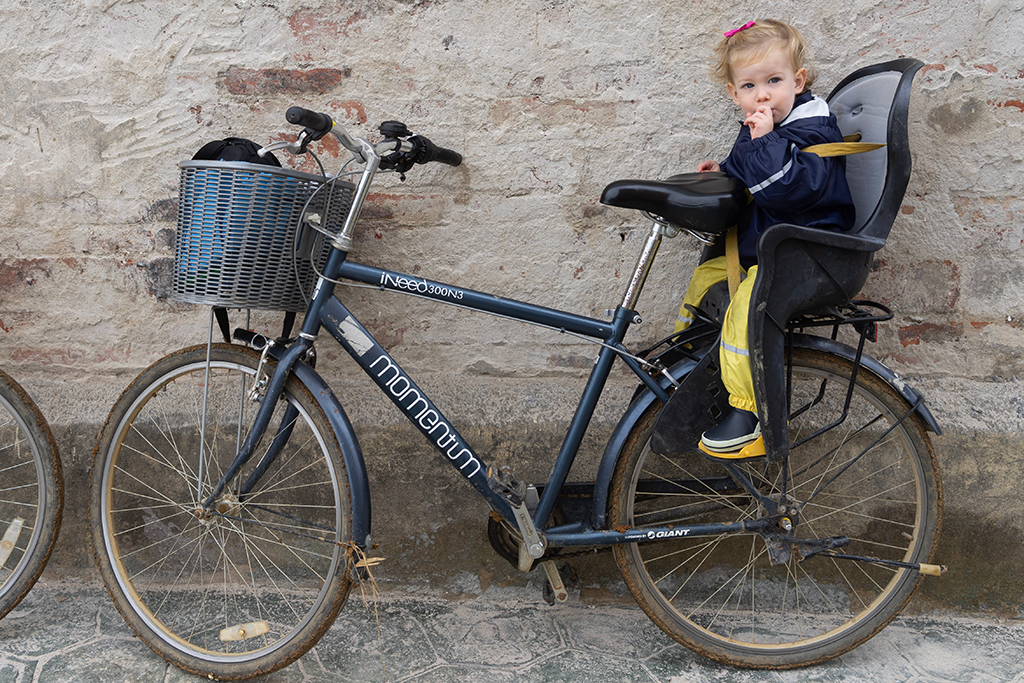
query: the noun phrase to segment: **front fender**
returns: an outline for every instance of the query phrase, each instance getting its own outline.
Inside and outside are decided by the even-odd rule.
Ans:
[[[329,420],[341,450],[344,464],[347,471],[352,507],[352,536],[355,543],[365,549],[370,546],[371,516],[371,505],[368,479],[364,459],[353,428],[343,408],[331,389],[312,367],[300,360],[293,365],[292,371],[296,377],[311,393]],[[279,360],[279,355],[284,351],[284,347],[272,347],[269,354]]]

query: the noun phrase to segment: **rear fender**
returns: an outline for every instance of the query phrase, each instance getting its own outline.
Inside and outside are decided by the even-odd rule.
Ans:
[[[861,366],[867,369],[887,383],[912,405],[921,402],[917,409],[918,414],[924,422],[927,430],[939,435],[942,433],[937,421],[924,403],[922,394],[903,380],[893,371],[879,361],[863,353],[860,362]],[[830,353],[844,358],[853,363],[856,358],[856,349],[836,341],[827,338],[810,335],[794,335],[794,344],[799,348],[805,348]]]
[[[606,446],[598,471],[594,490],[593,529],[604,529],[607,521],[607,509],[610,484],[615,465],[626,439],[638,420],[657,398],[650,390],[645,388],[632,401],[619,421]],[[932,414],[922,400],[922,395],[881,362],[867,355],[861,355],[861,368],[871,372],[887,383],[912,405],[919,403],[917,411],[927,430],[941,435],[941,430]],[[856,350],[844,344],[826,338],[809,335],[794,335],[794,344],[799,348],[805,348],[834,354],[853,362],[856,358]],[[670,370],[671,375],[678,381],[692,370],[697,364],[694,360],[686,359],[673,366]],[[660,385],[667,389],[670,383],[663,378]]]

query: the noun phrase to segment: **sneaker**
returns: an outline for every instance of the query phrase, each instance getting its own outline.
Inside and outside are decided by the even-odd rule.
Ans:
[[[755,441],[760,436],[761,431],[758,417],[755,413],[734,408],[724,420],[715,427],[706,431],[701,438],[701,444],[709,451],[717,453],[729,453],[734,452]]]

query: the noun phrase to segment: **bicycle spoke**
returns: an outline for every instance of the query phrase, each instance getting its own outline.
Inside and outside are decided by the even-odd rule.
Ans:
[[[195,670],[218,670],[220,660],[261,671],[297,654],[282,655],[282,644],[297,639],[311,646],[313,636],[339,607],[335,594],[348,588],[344,545],[348,540],[348,512],[339,513],[338,506],[349,506],[343,467],[336,441],[325,417],[309,393],[289,394],[276,403],[272,423],[291,434],[249,495],[238,496],[238,489],[253,467],[249,464],[207,507],[205,498],[227,471],[260,405],[246,399],[243,393],[258,360],[252,352],[233,346],[213,345],[214,360],[206,381],[205,346],[155,364],[147,381],[137,381],[137,395],[124,397],[125,418],[112,418],[103,449],[106,465],[93,476],[102,495],[104,529],[98,551],[107,582],[127,619],[155,650],[190,660]],[[259,463],[272,447],[274,431],[259,439],[252,463]],[[203,451],[202,482],[198,480],[200,443]],[[287,425],[280,425],[285,411],[290,410]],[[205,391],[206,415],[201,415]]]
[[[611,523],[641,527],[685,521],[688,526],[731,524],[762,520],[774,529],[776,504],[785,505],[793,528],[766,533],[729,533],[706,537],[685,536],[615,547],[617,559],[637,600],[674,638],[726,662],[767,666],[779,661],[801,663],[837,655],[876,631],[866,625],[880,613],[892,619],[913,589],[912,572],[814,553],[818,541],[823,547],[845,537],[850,553],[912,562],[927,555],[935,533],[934,502],[930,452],[913,420],[907,418],[907,403],[888,386],[866,373],[859,375],[846,420],[789,451],[788,467],[768,462],[736,464],[758,496],[702,488],[698,482],[721,480],[724,470],[697,453],[668,457],[655,456],[645,445],[659,410],[655,405],[637,429],[629,457],[620,460],[615,477],[629,477],[612,488],[627,494],[614,500]],[[790,424],[793,440],[834,423],[846,399],[850,366],[825,354],[802,351],[794,357],[792,405],[808,406]],[[786,538],[798,539],[807,559]]]

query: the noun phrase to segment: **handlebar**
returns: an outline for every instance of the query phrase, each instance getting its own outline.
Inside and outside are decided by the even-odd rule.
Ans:
[[[373,147],[380,153],[391,152],[381,158],[381,168],[396,170],[403,173],[416,164],[437,162],[452,166],[460,166],[463,156],[453,150],[437,146],[425,136],[412,134],[402,122],[386,121],[380,127],[380,132],[386,139]],[[297,106],[291,106],[286,113],[286,119],[290,124],[304,126],[303,130],[293,147],[304,153],[307,143],[320,139],[329,133],[333,133],[345,147],[365,161],[363,144],[351,138],[337,127],[329,114],[320,113]],[[283,147],[292,151],[292,147]]]
[[[416,159],[416,163],[424,164],[434,161],[455,167],[459,166],[462,161],[462,156],[453,150],[437,146],[424,136],[416,135],[411,138],[412,143],[419,148],[419,158]]]
[[[404,123],[393,121],[386,121],[379,127],[383,140],[374,144],[365,139],[351,137],[326,114],[294,106],[286,111],[286,120],[291,124],[304,126],[294,142],[278,142],[261,149],[260,156],[274,149],[285,149],[294,154],[306,153],[309,143],[320,139],[329,133],[335,136],[341,145],[352,153],[355,161],[365,165],[352,197],[351,204],[341,229],[332,239],[332,245],[343,251],[349,251],[352,245],[355,225],[375,174],[379,170],[396,170],[405,179],[404,174],[415,164],[437,162],[452,166],[460,166],[463,157],[453,150],[438,146],[424,136],[412,134]],[[313,224],[311,218],[306,221]]]

